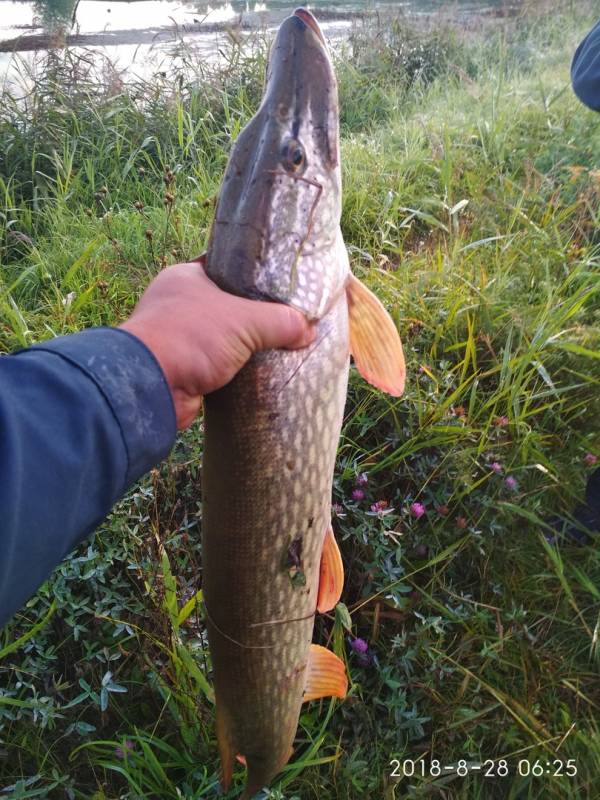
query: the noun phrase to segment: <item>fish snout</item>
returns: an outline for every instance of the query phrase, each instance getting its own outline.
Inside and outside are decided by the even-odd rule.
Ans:
[[[317,21],[311,12],[304,8],[300,7],[294,11],[293,16],[298,19],[313,31],[324,45],[326,44],[323,34]]]

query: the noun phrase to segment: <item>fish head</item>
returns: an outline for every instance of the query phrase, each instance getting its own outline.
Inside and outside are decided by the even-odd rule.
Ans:
[[[339,226],[341,213],[341,182],[337,85],[333,67],[325,40],[316,20],[307,10],[299,9],[282,23],[270,52],[264,96],[257,113],[239,135],[232,150],[218,201],[207,254],[207,273],[223,289],[245,297],[283,302],[296,307],[312,320],[321,318],[340,294],[348,276],[349,265]]]

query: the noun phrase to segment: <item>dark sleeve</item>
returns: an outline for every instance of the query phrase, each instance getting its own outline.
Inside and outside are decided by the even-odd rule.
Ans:
[[[574,91],[580,100],[594,110],[600,111],[600,22],[598,22],[578,47],[574,55],[571,66],[571,78]]]
[[[120,329],[99,328],[55,339],[14,354],[0,357],[0,623],[1,627],[41,584],[63,557],[99,524],[129,485],[169,453],[174,441],[176,426],[172,397],[161,368],[149,350],[136,337]]]

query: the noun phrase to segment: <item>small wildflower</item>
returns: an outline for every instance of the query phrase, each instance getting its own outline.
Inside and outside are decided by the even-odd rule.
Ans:
[[[355,482],[357,486],[363,486],[367,485],[368,482],[368,478],[367,473],[362,472],[358,475]]]
[[[462,530],[466,529],[468,525],[468,523],[467,519],[463,516],[459,516],[456,520],[456,527]]]
[[[598,457],[592,453],[587,453],[585,457],[584,458],[584,462],[586,466],[591,467],[596,465],[598,461]]]
[[[341,517],[345,516],[344,511],[344,509],[342,505],[338,503],[333,503],[332,506],[332,510],[336,517]]]
[[[142,211],[144,207],[143,203],[139,200],[134,203],[135,210]]]
[[[66,308],[64,309],[69,310],[72,304],[76,297],[76,293],[74,292],[69,292],[62,300],[62,305]]]
[[[408,331],[408,337],[412,337],[418,334],[422,328],[424,324],[419,321],[415,321],[409,324]]]
[[[513,476],[508,476],[505,480],[505,484],[511,491],[515,491],[517,489],[518,485],[517,481],[516,480]]]
[[[117,747],[115,750],[115,755],[121,760],[134,751],[135,747],[134,742],[129,740],[125,740],[122,747]]]
[[[490,467],[493,472],[497,474],[501,473],[502,471],[502,466],[499,462],[495,461],[491,463]]]
[[[448,515],[449,513],[449,508],[447,505],[443,504],[436,507],[436,513],[441,516],[444,517]]]
[[[495,418],[494,423],[497,427],[504,427],[508,426],[510,421],[509,420],[508,416],[500,416]]]
[[[351,647],[354,652],[361,653],[366,653],[368,650],[368,643],[364,639],[356,638],[351,641]]]
[[[383,511],[388,508],[388,502],[384,500],[378,500],[370,506],[370,510],[375,513]]]
[[[413,502],[410,507],[410,511],[411,515],[417,519],[421,518],[426,512],[425,506],[419,502]]]
[[[356,501],[360,501],[364,499],[365,495],[364,491],[362,489],[356,488],[352,490],[352,498]]]
[[[145,236],[147,240],[151,242],[153,239],[153,232],[151,229],[147,229],[145,232]]]

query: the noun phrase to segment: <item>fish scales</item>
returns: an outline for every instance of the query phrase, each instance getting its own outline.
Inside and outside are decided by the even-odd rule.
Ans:
[[[306,670],[314,622],[319,565],[324,535],[330,521],[331,489],[335,457],[347,389],[348,341],[346,301],[343,296],[317,327],[315,344],[303,351],[270,351],[256,355],[229,385],[205,399],[205,450],[212,460],[210,469],[204,471],[203,530],[220,530],[219,537],[204,536],[204,592],[210,617],[209,634],[214,665],[216,698],[231,721],[234,744],[250,763],[263,762],[267,753],[275,772],[288,758],[295,732],[306,679]],[[301,569],[305,580],[292,580],[288,553],[293,541],[301,540]]]
[[[222,289],[244,297],[290,304],[316,323],[314,344],[300,351],[272,350],[256,354],[228,385],[205,398],[205,440],[203,466],[203,587],[217,711],[217,729],[225,789],[230,783],[235,755],[243,756],[248,768],[245,800],[270,781],[289,759],[303,699],[345,695],[347,684],[344,664],[334,654],[311,643],[315,613],[332,609],[339,599],[343,581],[342,561],[330,528],[333,471],[346,396],[350,349],[359,372],[374,385],[398,396],[405,380],[402,351],[395,326],[377,299],[352,275],[340,228],[341,192],[337,90],[332,64],[320,28],[310,12],[300,9],[282,23],[269,57],[266,88],[260,108],[236,140],[221,187],[206,258],[206,272]]]

